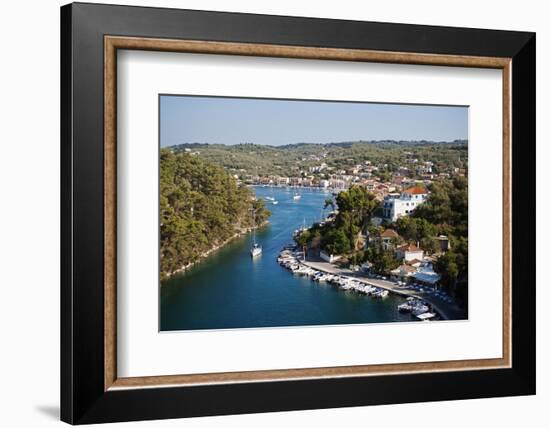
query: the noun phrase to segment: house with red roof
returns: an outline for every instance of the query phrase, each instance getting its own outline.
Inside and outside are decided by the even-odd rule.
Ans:
[[[379,242],[384,250],[389,250],[395,248],[398,242],[402,242],[402,238],[400,236],[393,228],[388,228],[378,235],[373,236],[367,235],[368,239],[367,240],[367,246],[374,242]]]
[[[412,261],[416,259],[418,260],[422,260],[424,256],[424,251],[418,247],[414,244],[408,243],[397,247],[396,252],[396,258],[404,260],[404,262],[408,262]]]
[[[386,250],[390,249],[395,241],[396,240],[400,238],[399,234],[393,229],[389,228],[386,228],[380,235],[381,242],[384,249]]]
[[[395,279],[404,280],[406,281],[408,277],[412,276],[417,270],[415,267],[410,266],[406,264],[402,264],[397,268],[391,271],[390,272],[391,276],[395,278]]]
[[[419,186],[415,186],[404,190],[398,197],[389,194],[384,200],[383,205],[383,210],[384,218],[392,222],[403,216],[411,214],[417,206],[425,202],[428,197],[429,192],[424,188]]]

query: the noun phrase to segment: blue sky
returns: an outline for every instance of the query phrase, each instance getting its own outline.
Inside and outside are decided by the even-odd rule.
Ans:
[[[468,138],[468,107],[361,103],[312,101],[183,96],[163,95],[160,100],[161,147],[185,143],[235,144],[248,143],[271,145],[280,145],[304,142],[309,143],[324,143],[359,140],[420,140],[449,141]]]

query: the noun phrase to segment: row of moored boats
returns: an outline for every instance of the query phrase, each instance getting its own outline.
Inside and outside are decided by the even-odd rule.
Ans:
[[[298,250],[294,247],[289,246],[284,248],[280,253],[277,260],[280,265],[289,270],[294,274],[308,277],[312,280],[321,283],[329,283],[339,287],[341,290],[360,293],[377,298],[387,298],[390,292],[388,290],[348,277],[340,275],[323,272],[306,265],[299,260],[304,258],[304,253]],[[421,321],[429,321],[437,318],[437,315],[426,302],[421,299],[414,297],[408,297],[406,301],[397,306],[398,312],[409,313]]]
[[[364,283],[355,279],[335,274],[326,273],[307,266],[298,260],[303,256],[303,252],[290,248],[285,248],[280,254],[277,260],[279,264],[292,272],[293,274],[307,276],[312,280],[321,283],[326,282],[337,286],[344,291],[351,291],[367,295],[378,298],[385,298],[389,295],[389,291],[379,287]]]

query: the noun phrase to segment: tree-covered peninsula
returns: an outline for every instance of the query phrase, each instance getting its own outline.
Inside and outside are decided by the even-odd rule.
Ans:
[[[237,236],[250,230],[255,225],[263,225],[270,215],[262,200],[257,200],[250,189],[238,183],[223,167],[208,162],[187,153],[174,153],[170,150],[161,149],[160,158],[160,271],[162,280],[196,262],[210,252]]]

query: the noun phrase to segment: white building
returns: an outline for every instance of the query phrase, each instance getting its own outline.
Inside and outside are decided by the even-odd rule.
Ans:
[[[401,280],[405,280],[409,277],[413,275],[418,270],[414,267],[406,264],[402,264],[397,268],[391,271],[390,274],[394,277]]]
[[[396,252],[396,258],[404,260],[405,262],[409,262],[415,260],[422,260],[424,256],[423,250],[413,244],[407,244],[397,247]]]
[[[399,218],[411,214],[417,206],[423,203],[427,199],[428,193],[426,189],[419,187],[412,187],[402,192],[399,197],[397,197],[390,195],[384,199],[383,207],[384,217],[391,221],[395,221]]]
[[[323,251],[320,251],[320,258],[330,263],[333,263],[341,258],[343,256],[330,254],[330,255]]]

